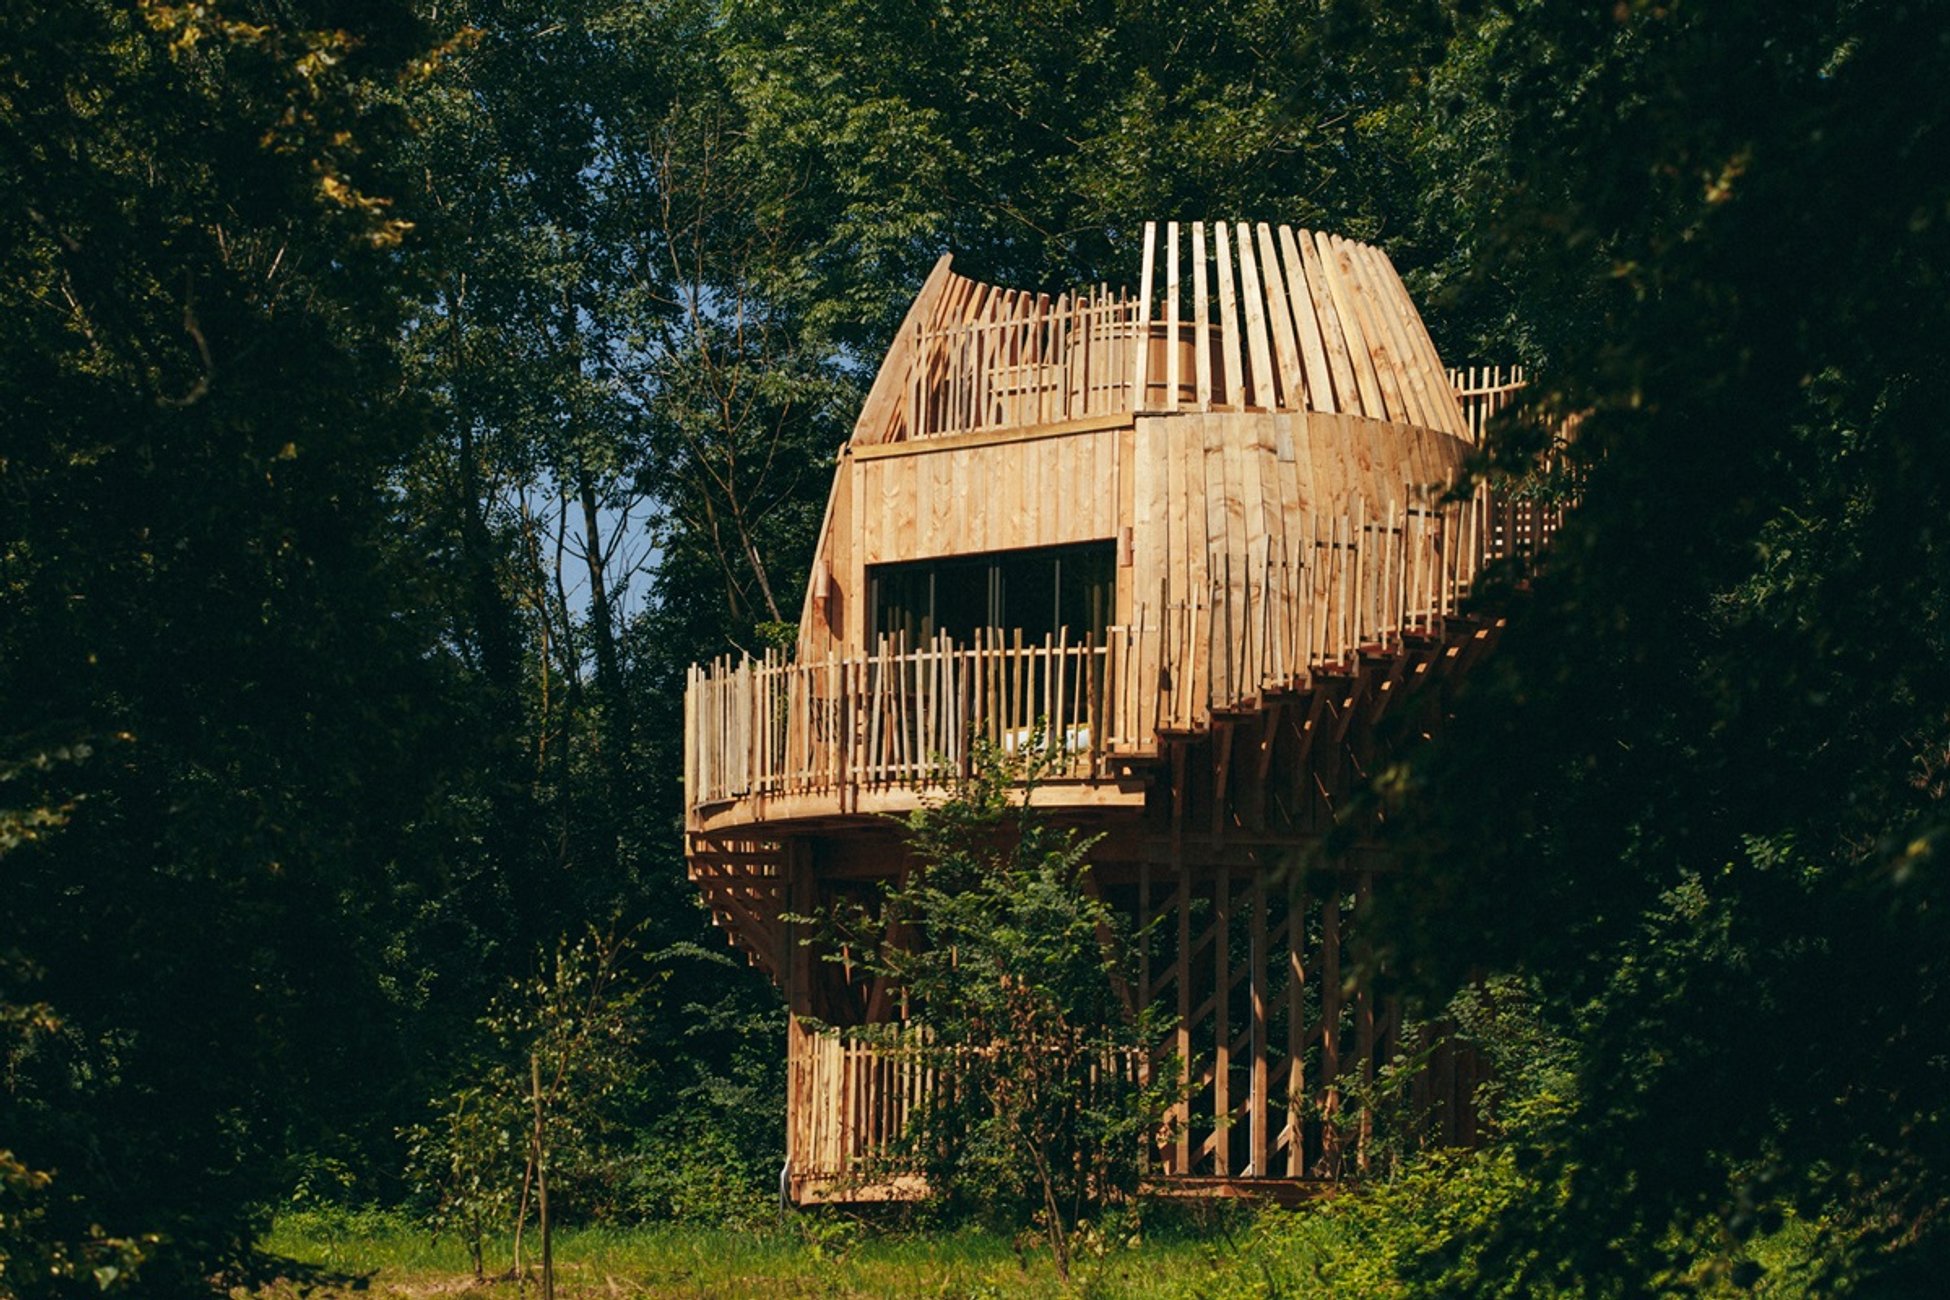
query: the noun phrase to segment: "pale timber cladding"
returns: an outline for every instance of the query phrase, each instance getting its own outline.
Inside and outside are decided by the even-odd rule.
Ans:
[[[782,919],[907,865],[879,813],[908,809],[966,764],[976,737],[1013,749],[1040,733],[1060,759],[1036,800],[1103,837],[1094,874],[1109,897],[1149,928],[1137,998],[1178,1016],[1169,1052],[1188,1064],[1189,1098],[1153,1159],[1159,1176],[1182,1187],[1338,1174],[1365,1163],[1368,1122],[1343,1100],[1403,1046],[1392,1003],[1343,986],[1341,967],[1373,865],[1358,854],[1306,879],[1282,868],[1322,833],[1377,754],[1383,724],[1427,731],[1455,677],[1494,635],[1460,607],[1483,564],[1542,546],[1557,518],[1536,505],[1447,493],[1488,418],[1522,385],[1520,372],[1446,371],[1387,256],[1334,235],[1265,224],[1147,225],[1137,293],[1099,288],[1055,297],[997,289],[954,274],[943,256],[906,316],[840,458],[794,654],[720,661],[692,671],[685,704],[690,873],[731,938],[782,985],[792,1006],[787,1145],[795,1196],[911,1195],[880,1159],[935,1081],[909,1051],[806,1029],[799,1016],[841,1026],[894,1019],[897,997],[812,958]],[[1099,634],[1067,627],[1034,639],[1007,628],[914,644],[870,636],[872,566],[1085,542],[1114,545],[1114,616]],[[1446,1139],[1468,1138],[1471,1061],[1437,1043],[1414,1096]]]

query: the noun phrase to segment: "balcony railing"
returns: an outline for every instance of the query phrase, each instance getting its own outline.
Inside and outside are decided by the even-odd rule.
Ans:
[[[1143,412],[1231,410],[1338,413],[1440,430],[1465,439],[1480,433],[1481,411],[1472,411],[1460,377],[1447,374],[1400,278],[1381,250],[1324,233],[1269,223],[1146,223],[1140,283],[1135,291],[1098,286],[1056,295],[1002,289],[936,268],[897,335],[855,435],[865,443],[973,433]],[[1482,387],[1501,388],[1501,373]]]
[[[953,1098],[975,1049],[949,1049],[938,1045],[924,1024],[891,1022],[866,1029],[817,1029],[796,1022],[790,1034],[788,1052],[787,1148],[794,1180],[825,1184],[842,1199],[879,1199],[919,1193],[920,1164],[903,1139],[931,1106]],[[1091,1061],[1087,1082],[1090,1091],[1135,1088],[1150,1068],[1142,1051],[1106,1048]]]
[[[916,649],[885,638],[870,655],[797,664],[776,651],[693,669],[687,699],[692,802],[704,803],[749,795],[783,796],[863,787],[926,786],[967,768],[978,740],[1012,754],[1037,743],[1051,751],[1051,778],[1099,777],[1107,754],[1131,747],[1135,734],[1120,734],[1110,685],[1131,640],[1124,628],[1102,643],[1072,642],[1063,634],[1029,644],[997,634],[959,645],[942,636]]]
[[[1450,382],[1461,408],[1470,441],[1481,447],[1490,420],[1515,402],[1517,395],[1527,384],[1526,369],[1521,366],[1474,366],[1465,368],[1453,368],[1448,371]]]
[[[1534,500],[1492,500],[1482,492],[1469,500],[1394,506],[1377,518],[1364,511],[1314,523],[1282,549],[1264,545],[1255,564],[1240,567],[1217,555],[1207,564],[1208,584],[1192,592],[1134,593],[1132,619],[1089,639],[1063,632],[1029,642],[1019,633],[984,633],[965,643],[939,637],[918,645],[883,639],[869,653],[800,663],[777,651],[692,667],[686,693],[686,779],[690,809],[744,799],[807,796],[834,802],[828,812],[843,813],[862,790],[931,788],[967,768],[978,739],[1011,753],[1040,744],[1049,781],[1105,779],[1119,761],[1154,757],[1166,736],[1203,732],[1216,714],[1253,709],[1266,693],[1307,689],[1317,673],[1342,670],[1364,652],[1383,652],[1440,633],[1488,561],[1541,550],[1560,522],[1562,508]]]
[[[969,321],[917,330],[908,379],[914,438],[1043,424],[1131,411],[1141,326],[1138,304],[1128,293],[1094,289],[1060,297],[1003,291],[965,281],[979,297]]]

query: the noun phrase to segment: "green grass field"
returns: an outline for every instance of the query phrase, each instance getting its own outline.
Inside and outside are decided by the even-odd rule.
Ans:
[[[1180,1297],[1263,1293],[1257,1285],[1241,1288],[1239,1244],[1225,1233],[1156,1235],[1142,1244],[1084,1251],[1067,1286],[1059,1281],[1041,1244],[1025,1242],[1021,1256],[1009,1239],[970,1230],[938,1234],[863,1232],[843,1220],[796,1216],[784,1224],[744,1231],[676,1225],[566,1230],[556,1237],[557,1294],[567,1300],[589,1297],[982,1297]],[[476,1282],[464,1245],[455,1239],[431,1240],[424,1231],[389,1215],[298,1215],[283,1218],[263,1245],[268,1253],[290,1263],[286,1277],[263,1284],[254,1294],[267,1300],[303,1295],[318,1300],[360,1297],[509,1298],[538,1294],[532,1279],[525,1289],[506,1277]],[[490,1243],[489,1275],[509,1268],[510,1242]]]
[[[566,1230],[556,1236],[557,1294],[563,1300],[667,1300],[727,1297],[831,1298],[936,1297],[945,1300],[1030,1300],[1039,1296],[1112,1300],[1333,1300],[1453,1294],[1459,1277],[1477,1294],[1544,1296],[1534,1284],[1465,1270],[1408,1286],[1399,1271],[1411,1249],[1428,1249],[1434,1239],[1405,1219],[1392,1216],[1385,1196],[1317,1203],[1294,1212],[1159,1214],[1143,1242],[1083,1242],[1069,1283],[1060,1282],[1040,1241],[1022,1243],[975,1230],[879,1230],[839,1215],[806,1213],[742,1230],[672,1224]],[[505,1238],[488,1243],[488,1280],[476,1280],[464,1244],[453,1238],[436,1240],[401,1216],[377,1212],[305,1212],[283,1217],[263,1244],[270,1266],[256,1287],[233,1290],[234,1300],[529,1300],[539,1295],[530,1240],[528,1279],[518,1284],[509,1274],[512,1246]],[[1751,1257],[1766,1268],[1757,1285],[1739,1283],[1726,1267],[1695,1269],[1683,1285],[1702,1297],[1762,1296],[1774,1300],[1801,1300],[1824,1289],[1814,1283],[1822,1247],[1815,1224],[1793,1221],[1752,1244]],[[1444,1252],[1455,1265],[1476,1233],[1468,1228]],[[1455,1229],[1460,1201],[1450,1201],[1440,1215]]]

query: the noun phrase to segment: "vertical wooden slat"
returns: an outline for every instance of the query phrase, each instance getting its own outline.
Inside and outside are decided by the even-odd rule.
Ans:
[[[1175,1158],[1170,1172],[1182,1176],[1191,1173],[1190,1144],[1191,1014],[1191,970],[1190,887],[1189,873],[1181,858],[1174,854],[1173,866],[1176,873],[1176,899],[1177,981],[1175,1045],[1179,1074],[1180,1098],[1175,1107],[1178,1122],[1175,1135]]]
[[[1452,386],[1441,381],[1444,369],[1425,325],[1390,259],[1381,249],[1370,247],[1367,251],[1382,293],[1395,317],[1405,345],[1405,360],[1414,368],[1424,385],[1424,396],[1433,427],[1459,437],[1468,436]]]
[[[1227,417],[1197,416],[1201,438],[1205,524],[1206,590],[1211,608],[1203,656],[1195,646],[1192,656],[1195,664],[1203,667],[1211,686],[1206,698],[1217,702],[1232,699],[1232,662],[1228,652],[1233,613],[1239,603],[1232,598],[1230,582],[1232,574],[1230,537],[1244,532],[1244,508],[1237,471],[1238,444],[1226,437]],[[1202,722],[1205,705],[1195,701],[1196,718]]]
[[[1263,298],[1271,332],[1281,389],[1280,407],[1289,410],[1304,410],[1307,405],[1303,365],[1275,242],[1269,224],[1261,221],[1256,227],[1259,273],[1265,290]]]
[[[1321,324],[1317,317],[1313,298],[1308,288],[1303,260],[1291,227],[1282,224],[1278,231],[1290,307],[1305,368],[1308,409],[1332,414],[1338,409],[1324,345]]]
[[[1370,981],[1362,978],[1355,985],[1356,1009],[1356,1047],[1360,1063],[1359,1071],[1364,1101],[1358,1121],[1356,1160],[1357,1169],[1364,1174],[1368,1172],[1373,1120],[1372,1095],[1375,1067],[1376,1029],[1374,997]],[[1368,911],[1371,893],[1371,874],[1363,871],[1357,881],[1356,925],[1358,942]]]
[[[1236,225],[1237,252],[1241,275],[1241,299],[1245,317],[1252,384],[1251,405],[1270,411],[1279,409],[1273,378],[1273,363],[1266,325],[1266,299],[1260,280],[1250,232],[1245,222]]]
[[[1165,354],[1166,372],[1166,390],[1164,396],[1164,409],[1176,411],[1180,405],[1181,363],[1179,342],[1181,266],[1179,252],[1179,223],[1174,221],[1167,224],[1167,261]]]
[[[1342,987],[1341,982],[1341,887],[1336,881],[1330,887],[1323,906],[1321,965],[1322,1120],[1323,1154],[1337,1176],[1341,1145],[1338,1132],[1340,1103]]]
[[[1153,284],[1156,222],[1146,222],[1144,228],[1144,246],[1142,259],[1138,323],[1133,373],[1133,410],[1140,411],[1151,409],[1148,399],[1151,307]]]
[[[1219,302],[1226,401],[1233,411],[1244,411],[1246,404],[1244,377],[1241,366],[1240,325],[1238,316],[1229,239],[1226,222],[1215,223],[1216,270],[1219,283]]]
[[[1251,1012],[1251,1042],[1249,1134],[1249,1175],[1256,1177],[1268,1177],[1270,1150],[1268,1128],[1269,1098],[1269,1064],[1267,1059],[1268,999],[1267,905],[1265,867],[1252,868],[1249,929],[1249,969]]]
[[[1288,965],[1287,1103],[1286,1120],[1289,1136],[1287,1176],[1298,1177],[1305,1173],[1304,1104],[1306,1083],[1305,1060],[1307,1037],[1305,1022],[1305,943],[1308,906],[1306,897],[1300,887],[1298,872],[1289,872],[1287,925]]]
[[[1422,423],[1404,391],[1401,368],[1380,317],[1369,295],[1353,245],[1337,236],[1331,236],[1332,270],[1340,275],[1339,283],[1346,290],[1349,304],[1357,319],[1388,411],[1387,418],[1399,423]]]
[[[1232,982],[1230,931],[1232,915],[1230,869],[1222,863],[1215,868],[1213,888],[1214,1053],[1213,1067],[1214,1175],[1224,1177],[1231,1173],[1230,1148],[1231,1128],[1230,1075],[1231,1069],[1230,990]]]
[[[1335,316],[1346,343],[1346,351],[1361,401],[1361,413],[1372,419],[1385,420],[1390,418],[1388,405],[1383,397],[1368,339],[1354,301],[1352,292],[1340,269],[1338,254],[1331,236],[1321,232],[1313,232]]]
[[[1212,381],[1205,225],[1201,222],[1194,222],[1192,228],[1193,248],[1194,364],[1198,410],[1209,413],[1212,403]]]
[[[1302,230],[1297,232],[1302,262],[1309,293],[1322,334],[1328,367],[1333,378],[1337,410],[1341,413],[1374,415],[1379,404],[1377,392],[1369,401],[1373,388],[1372,378],[1364,385],[1358,379],[1353,354],[1358,348],[1349,342],[1322,255],[1322,249],[1317,232]]]

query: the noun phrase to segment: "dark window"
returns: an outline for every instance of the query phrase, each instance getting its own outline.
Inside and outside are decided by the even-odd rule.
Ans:
[[[904,637],[909,645],[919,644],[940,631],[965,644],[981,629],[999,629],[1012,637],[1019,628],[1025,643],[1037,643],[1063,629],[1070,641],[1100,640],[1110,621],[1114,599],[1115,547],[1110,541],[1068,546],[877,566],[870,569],[871,637]]]

